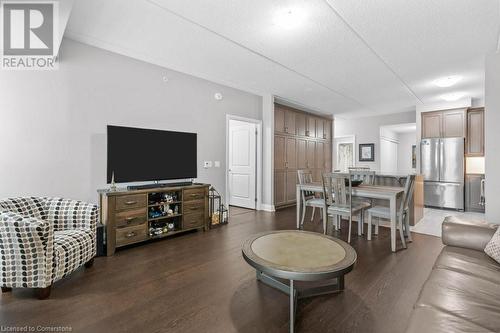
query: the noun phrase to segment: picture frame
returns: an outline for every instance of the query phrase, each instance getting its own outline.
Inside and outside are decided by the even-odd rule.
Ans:
[[[375,145],[374,143],[370,143],[368,144],[359,144],[359,158],[358,158],[360,162],[374,162],[375,160]]]
[[[416,145],[412,145],[412,168],[415,169],[416,169],[417,165],[416,154]]]

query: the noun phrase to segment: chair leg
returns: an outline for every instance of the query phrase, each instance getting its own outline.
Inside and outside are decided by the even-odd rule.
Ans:
[[[371,213],[368,213],[368,221],[367,221],[368,223],[367,240],[371,240],[372,230],[372,217]]]
[[[316,207],[313,207],[312,211],[311,220],[310,221],[312,222],[314,218],[315,212]]]
[[[399,232],[403,247],[406,248],[407,248],[404,234],[403,225],[403,218],[401,215],[398,219],[398,224]]]
[[[300,229],[304,228],[303,227],[305,216],[305,212],[307,208],[308,207],[304,205],[303,209],[302,210],[302,215],[300,225]]]
[[[405,219],[406,231],[409,243],[410,242],[412,242],[412,238],[410,229],[409,218],[409,214],[407,214],[409,213],[405,214]]]
[[[349,216],[349,221],[348,236],[348,243],[350,244],[351,239],[351,235],[352,221],[352,215]]]
[[[93,266],[94,262],[94,258],[91,259],[87,262],[84,264],[85,268],[91,268]]]
[[[377,218],[375,228],[375,235],[378,235],[379,233],[379,226],[380,222],[380,218],[381,217]]]
[[[11,292],[12,290],[12,288],[8,287],[1,287],[2,293],[4,293]]]
[[[47,286],[49,287],[41,288],[35,288],[35,292],[36,296],[39,300],[43,300],[48,298],[50,296],[51,290],[51,286]]]

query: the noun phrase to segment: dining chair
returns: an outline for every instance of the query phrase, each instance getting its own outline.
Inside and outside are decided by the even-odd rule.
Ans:
[[[329,173],[325,173],[322,178],[323,180],[323,194],[327,210],[327,216],[334,218],[334,223],[337,230],[339,228],[342,217],[349,217],[348,244],[351,240],[352,219],[353,215],[360,215],[361,222],[363,219],[363,210],[367,207],[365,203],[361,202],[356,202],[352,200],[352,182],[350,176],[343,174]]]
[[[304,204],[304,209],[302,210],[302,214],[300,226],[302,228],[304,222],[305,216],[305,212],[307,207],[312,207],[311,221],[313,221],[316,207],[320,209],[321,216],[323,216],[322,211],[325,206],[325,202],[323,198],[315,198],[315,192],[303,191],[301,193],[301,200]],[[314,182],[313,181],[312,171],[305,169],[301,170],[297,170],[298,180],[301,185]]]
[[[361,170],[350,170],[349,173],[352,181],[362,181],[362,184],[367,185],[374,185],[375,181],[375,177],[376,175],[375,171],[371,171],[365,169]],[[363,202],[367,204],[367,208],[370,208],[372,205],[372,200],[363,198],[355,197],[352,201],[359,202]],[[358,223],[358,235],[362,235],[364,232],[364,219]],[[363,218],[364,216],[366,214],[363,214]]]
[[[415,180],[415,175],[408,175],[406,179],[404,191],[397,214],[397,227],[398,227],[403,247],[406,248],[405,231],[409,241],[412,241],[409,222],[409,203],[411,202]],[[389,207],[380,206],[376,206],[367,210],[368,218],[368,234],[367,239],[371,241],[372,225],[372,220],[373,216],[378,218],[375,224],[375,234],[378,235],[378,231],[380,219],[390,219],[390,211]]]

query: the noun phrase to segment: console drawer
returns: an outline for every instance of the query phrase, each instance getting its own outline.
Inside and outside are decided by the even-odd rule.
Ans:
[[[147,218],[147,208],[138,208],[140,209],[122,211],[115,214],[115,222],[116,228],[120,228],[132,226],[142,224],[146,222]]]
[[[205,216],[204,212],[200,212],[202,213],[196,213],[192,214],[184,215],[183,222],[183,229],[187,229],[192,228],[201,227],[205,225],[205,219],[204,221]]]
[[[147,194],[135,194],[137,195],[132,195],[120,196],[116,197],[116,210],[134,209],[137,208],[147,207]]]
[[[184,190],[183,195],[183,201],[191,201],[196,200],[205,199],[205,188],[195,188],[193,189],[188,189]]]
[[[205,200],[192,200],[194,201],[185,202],[184,205],[183,210],[183,214],[193,214],[203,212],[205,211]]]
[[[121,246],[137,242],[142,241],[147,239],[147,222],[141,225],[128,227],[124,228],[116,229],[116,245]]]

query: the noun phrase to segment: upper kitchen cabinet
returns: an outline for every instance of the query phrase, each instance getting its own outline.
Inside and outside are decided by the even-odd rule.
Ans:
[[[466,151],[466,155],[471,157],[475,157],[484,156],[484,108],[476,108],[472,109],[469,109],[467,113],[467,128]]]
[[[426,112],[422,114],[422,138],[437,138],[441,137],[442,119],[442,112]]]
[[[275,109],[275,124],[274,128],[276,133],[284,134],[288,134],[295,135],[296,133],[296,113],[292,110],[288,109],[285,107],[276,104]]]
[[[306,131],[306,136],[313,138],[316,138],[316,117],[311,116],[307,116]]]
[[[325,132],[324,131],[325,127],[325,123],[329,122],[328,121],[322,118],[317,118],[316,121],[316,137],[320,139],[324,139],[325,138],[324,136]]]
[[[446,138],[459,137],[465,137],[466,133],[466,110],[450,110],[448,111],[443,111],[442,130],[442,137]]]
[[[455,109],[457,110],[452,110],[428,112],[422,113],[422,138],[441,138],[464,137],[466,136],[466,111],[463,109]]]
[[[307,118],[305,114],[301,113],[298,113],[297,112],[295,122],[296,120],[296,135],[301,136],[306,136],[307,130]]]

